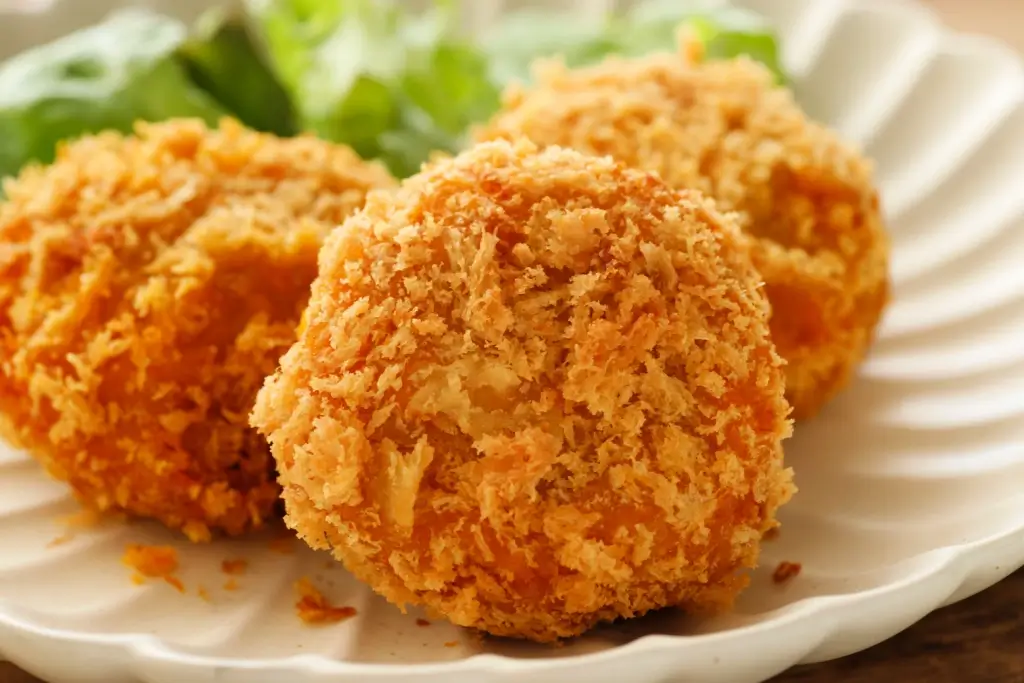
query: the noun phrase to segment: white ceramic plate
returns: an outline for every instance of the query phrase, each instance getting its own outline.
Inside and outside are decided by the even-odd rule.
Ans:
[[[63,530],[58,518],[75,510],[62,487],[47,480],[30,461],[13,452],[0,453],[0,653],[48,681],[179,683],[186,680],[259,681],[443,681],[447,683],[530,681],[748,683],[766,679],[792,665],[846,655],[886,639],[931,611],[983,589],[1024,564],[1024,264],[1024,70],[1014,53],[986,40],[949,34],[916,5],[890,0],[862,3],[815,0],[743,0],[778,23],[797,92],[809,113],[862,143],[875,159],[891,223],[896,298],[860,380],[818,420],[800,426],[788,449],[802,491],[783,513],[783,536],[767,545],[763,565],[734,614],[705,622],[665,614],[597,632],[560,649],[479,641],[443,623],[420,627],[359,585],[324,557],[298,548],[290,556],[271,551],[265,538],[195,547],[148,525],[109,526],[81,533],[69,543],[46,547]],[[32,19],[0,15],[0,48],[7,52],[103,15],[110,4],[68,0],[59,8]],[[127,541],[176,544],[180,548],[186,596],[161,583],[133,586],[119,560]],[[321,629],[302,626],[293,611],[292,580],[308,573],[337,602],[357,607],[357,618]],[[245,556],[251,564],[237,591],[224,591],[220,561]],[[781,559],[802,562],[803,574],[782,588],[770,582],[771,570]],[[194,1],[174,6],[183,14],[204,3]],[[200,584],[211,593],[207,603],[195,595]]]

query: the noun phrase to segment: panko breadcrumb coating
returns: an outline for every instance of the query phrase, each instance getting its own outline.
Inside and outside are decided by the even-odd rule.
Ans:
[[[307,327],[258,396],[252,423],[267,435],[280,469],[288,522],[313,548],[330,548],[351,572],[396,604],[421,604],[456,623],[500,635],[548,641],[581,633],[601,621],[635,616],[660,607],[712,608],[727,605],[747,581],[740,570],[755,565],[761,535],[775,525],[774,511],[792,495],[791,474],[783,465],[781,442],[790,432],[781,361],[770,341],[765,300],[734,223],[695,192],[673,190],[654,175],[570,150],[497,142],[437,162],[404,183],[396,197],[376,194],[326,242],[307,312]]]
[[[505,94],[503,110],[476,135],[481,140],[525,136],[538,144],[570,146],[587,153],[612,156],[630,165],[657,172],[673,187],[698,189],[715,198],[721,210],[741,212],[744,230],[754,237],[752,258],[763,276],[772,308],[771,329],[779,352],[787,361],[787,396],[798,419],[810,417],[849,382],[867,350],[888,297],[888,241],[882,222],[870,164],[853,148],[843,143],[828,129],[807,119],[787,89],[776,86],[767,68],[745,59],[694,64],[684,56],[661,54],[633,60],[612,59],[593,67],[572,71],[555,62],[538,66],[535,87],[512,86]]]
[[[32,453],[58,478],[69,482],[78,496],[91,507],[155,518],[199,541],[215,528],[234,535],[259,525],[276,511],[279,491],[266,441],[246,425],[256,392],[295,337],[294,331],[316,272],[316,255],[326,233],[363,203],[367,190],[394,183],[382,168],[364,163],[350,150],[308,137],[284,140],[248,131],[230,120],[210,131],[197,120],[138,126],[137,136],[98,135],[62,147],[53,166],[28,168],[4,187],[8,199],[0,204],[0,432]]]

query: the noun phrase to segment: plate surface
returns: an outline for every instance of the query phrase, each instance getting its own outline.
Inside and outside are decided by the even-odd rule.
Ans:
[[[270,536],[198,547],[185,544],[149,524],[109,525],[81,531],[65,543],[50,545],[65,530],[60,519],[76,510],[62,486],[47,480],[32,462],[12,451],[0,451],[0,654],[48,681],[177,683],[184,680],[260,681],[441,681],[455,683],[522,681],[754,683],[797,663],[843,656],[888,638],[936,608],[985,588],[1024,564],[1024,268],[1024,70],[1013,52],[986,40],[949,34],[920,7],[905,1],[745,0],[739,2],[770,17],[780,25],[795,90],[808,113],[862,144],[875,161],[893,236],[894,301],[859,381],[817,420],[799,426],[787,452],[802,491],[782,513],[784,533],[766,546],[762,564],[734,614],[704,621],[664,613],[621,627],[602,629],[559,650],[478,640],[442,622],[420,627],[362,587],[326,558],[293,543],[289,553],[271,547]],[[34,17],[0,16],[0,52],[10,52],[102,16],[114,2],[69,1]],[[135,587],[120,560],[126,542],[179,545],[185,595],[158,581]],[[335,603],[356,606],[359,616],[332,627],[303,627],[295,615],[292,582],[302,575],[311,577]],[[803,563],[803,574],[782,588],[771,583],[772,568],[782,559]],[[225,590],[222,559],[249,559],[237,590]],[[192,0],[172,6],[186,16],[204,3]]]

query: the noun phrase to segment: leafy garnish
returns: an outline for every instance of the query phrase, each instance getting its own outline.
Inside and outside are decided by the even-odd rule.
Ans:
[[[288,95],[277,80],[264,60],[262,48],[253,34],[244,15],[221,7],[215,7],[200,17],[190,38],[179,48],[178,53],[194,82],[243,123],[255,129],[283,136],[298,132]]]
[[[349,144],[364,157],[381,159],[400,177],[415,172],[432,151],[454,152],[462,145],[462,135],[470,123],[486,117],[498,106],[498,90],[483,54],[456,34],[457,14],[455,4],[440,2],[422,16],[403,11],[399,3],[376,0],[249,0],[249,10],[263,33],[274,70],[292,97],[302,127],[330,140]]]
[[[401,0],[245,0],[245,13],[217,7],[198,21],[191,38],[182,22],[142,10],[122,11],[101,23],[22,54],[0,66],[0,177],[17,172],[26,161],[51,161],[57,141],[107,129],[129,131],[137,119],[156,121],[191,115],[211,123],[229,113],[253,128],[286,136],[304,130],[354,148],[362,157],[382,159],[397,176],[411,175],[435,152],[453,153],[464,147],[466,129],[497,111],[500,91],[510,80],[528,80],[533,60],[560,54],[569,66],[584,66],[614,53],[628,57],[676,49],[680,26],[699,42],[704,59],[729,59],[743,54],[762,62],[783,81],[775,32],[759,15],[704,0],[647,0],[628,12],[589,16],[538,9],[507,14],[482,36],[467,36],[459,31],[460,0],[435,0],[425,13],[410,11]]]
[[[482,42],[491,59],[495,78],[500,81],[514,79],[529,80],[531,63],[538,58],[559,55],[569,67],[585,66],[613,54],[629,57],[675,50],[680,29],[688,29],[691,36],[701,42],[705,59],[724,60],[744,55],[761,62],[775,74],[780,83],[785,81],[779,58],[776,36],[772,26],[755,13],[713,2],[674,0],[647,0],[628,12],[587,18],[573,14],[548,11],[526,10],[512,14],[498,23]]]
[[[227,112],[219,104],[191,82],[174,53],[187,36],[186,26],[178,21],[135,8],[117,13],[101,23],[25,52],[0,65],[0,177],[17,173],[29,161],[51,162],[58,141],[104,130],[129,131],[137,120],[158,121],[176,117],[198,117],[212,123]]]

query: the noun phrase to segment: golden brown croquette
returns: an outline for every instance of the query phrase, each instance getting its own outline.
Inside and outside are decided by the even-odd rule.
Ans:
[[[746,59],[695,64],[684,56],[664,54],[632,60],[613,58],[593,67],[571,71],[554,62],[538,67],[536,85],[526,88],[514,86],[505,93],[503,110],[476,135],[481,140],[526,136],[538,144],[569,146],[589,154],[610,155],[632,166],[658,172],[672,187],[697,189],[715,198],[720,209],[741,213],[743,229],[753,237],[752,258],[763,277],[772,307],[771,329],[780,354],[787,360],[787,396],[798,419],[812,416],[848,383],[867,351],[888,296],[888,240],[883,226],[869,162],[825,127],[807,119],[786,89],[776,86],[768,69]]]
[[[500,635],[548,641],[581,633],[598,623],[667,606],[706,608],[726,606],[747,581],[740,570],[755,565],[761,534],[775,525],[774,512],[793,492],[780,443],[790,432],[781,361],[770,340],[765,300],[733,219],[720,213],[697,192],[673,190],[655,175],[566,149],[539,150],[526,142],[482,144],[452,159],[438,161],[404,183],[397,195],[376,194],[326,242],[307,312],[307,325],[257,399],[252,422],[268,437],[280,470],[288,522],[313,548],[330,548],[349,570],[395,604],[420,604],[456,623]]]
[[[4,186],[7,198],[0,206],[0,428],[5,437],[30,451],[91,507],[157,519],[199,541],[215,529],[235,535],[260,524],[274,513],[279,493],[267,444],[246,422],[257,390],[295,336],[294,330],[315,274],[317,251],[328,231],[362,204],[367,190],[394,182],[381,168],[361,162],[351,150],[307,137],[283,140],[249,131],[229,120],[213,131],[197,121],[184,120],[139,126],[136,135],[99,134],[62,147],[53,166],[29,168]]]

